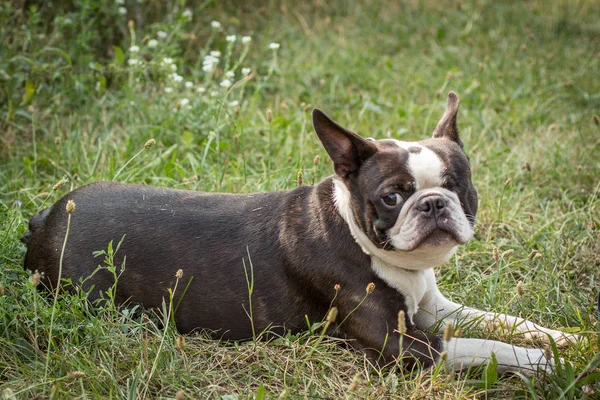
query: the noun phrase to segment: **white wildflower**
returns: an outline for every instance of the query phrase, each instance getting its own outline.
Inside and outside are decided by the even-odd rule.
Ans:
[[[125,0],[115,0],[115,3],[119,5],[123,5],[125,4]]]
[[[236,40],[236,35],[229,35],[227,36],[226,37],[226,41],[229,42],[235,42]]]
[[[245,76],[249,75],[251,71],[251,68],[242,68],[241,71],[241,73]]]
[[[213,97],[217,97],[219,94],[219,92],[217,91],[213,91],[209,94]]]
[[[155,39],[150,39],[148,43],[148,47],[153,48],[157,47],[158,43],[159,42]]]
[[[180,107],[184,108],[185,107],[189,106],[190,101],[188,100],[190,99],[184,98],[182,99],[181,99],[179,103]]]
[[[213,20],[211,23],[211,27],[214,29],[218,29],[221,28],[221,23],[219,21]]]
[[[129,51],[135,53],[135,52],[139,52],[140,49],[139,46],[134,45],[129,48]]]
[[[207,72],[211,72],[214,68],[215,65],[218,64],[219,60],[216,56],[212,54],[213,53],[218,53],[219,56],[221,52],[210,52],[212,53],[211,54],[204,57],[203,62],[203,68],[202,66],[203,71]]]
[[[158,31],[157,33],[157,37],[160,39],[164,39],[168,36],[167,32],[163,31]]]
[[[252,41],[252,37],[250,36],[243,36],[241,39],[241,40],[243,44],[247,44],[251,42]]]
[[[221,87],[228,88],[232,86],[232,82],[228,79],[224,79],[226,80],[223,80],[220,84]]]
[[[233,101],[231,101],[228,105],[231,107],[235,107],[239,105],[239,101],[235,100]]]
[[[170,67],[172,71],[177,71],[177,67],[178,68],[176,64],[171,64]]]
[[[182,81],[183,79],[183,77],[182,76],[177,74],[178,73],[174,73],[169,75],[169,78],[178,83]]]
[[[190,9],[186,9],[183,13],[182,15],[187,19],[191,19],[193,15],[192,11]]]
[[[124,15],[128,14],[127,13],[127,9],[124,7],[119,7],[118,10],[119,14]]]
[[[217,58],[221,56],[221,52],[219,51],[211,51],[210,54],[210,56]]]
[[[163,61],[163,63],[168,65],[173,63],[173,59],[172,58],[164,57],[162,63]]]
[[[72,19],[67,17],[68,18],[64,18],[63,23],[66,25],[72,25]]]
[[[280,48],[280,44],[275,42],[273,42],[269,44],[269,49],[276,50]]]
[[[193,82],[189,81],[185,82],[185,87],[188,88],[192,88],[193,86]]]
[[[135,101],[131,101],[128,103],[132,106],[136,105],[135,104]]]
[[[130,58],[128,61],[128,64],[132,66],[137,65],[141,62],[139,60],[134,58]]]
[[[206,92],[206,88],[200,86],[196,88],[196,92],[200,93],[204,93]]]
[[[225,77],[229,79],[230,79],[234,78],[235,74],[233,71],[228,71],[225,73]]]
[[[216,132],[212,131],[210,131],[208,135],[208,138],[212,140],[213,139],[216,137]]]
[[[170,93],[174,90],[170,87],[165,87],[164,90],[166,93]]]

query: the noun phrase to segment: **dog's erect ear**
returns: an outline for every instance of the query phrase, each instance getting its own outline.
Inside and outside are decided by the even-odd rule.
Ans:
[[[374,154],[377,150],[376,146],[372,143],[356,134],[340,126],[329,118],[320,109],[314,109],[312,115],[314,128],[325,149],[333,161],[336,174],[342,177],[346,177],[358,170],[362,162]]]
[[[457,125],[457,117],[459,106],[459,99],[456,93],[451,91],[448,95],[446,109],[444,114],[438,124],[433,133],[433,138],[447,138],[457,143],[462,149],[463,144],[459,137]]]

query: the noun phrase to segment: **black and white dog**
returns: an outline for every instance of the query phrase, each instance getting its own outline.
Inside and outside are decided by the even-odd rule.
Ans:
[[[449,261],[459,245],[471,240],[478,202],[477,193],[471,181],[471,169],[457,130],[458,96],[450,92],[446,110],[431,138],[416,142],[365,139],[337,125],[318,109],[313,112],[314,129],[334,163],[336,174],[313,186],[301,186],[293,190],[251,194],[213,194],[108,182],[89,184],[68,194],[50,208],[34,215],[24,239],[28,246],[24,267],[44,273],[46,287],[56,287],[59,269],[59,259],[66,230],[68,199],[76,203],[64,258],[62,277],[76,282],[92,274],[101,260],[93,258],[94,251],[105,249],[109,241],[124,238],[116,265],[126,257],[126,267],[117,285],[117,302],[141,303],[146,307],[158,307],[175,283],[176,271],[182,268],[185,278],[194,277],[174,317],[178,331],[209,330],[215,338],[241,340],[267,329],[278,334],[307,329],[306,321],[322,321],[332,303],[339,311],[337,332],[373,359],[391,363],[402,353],[406,365],[416,362],[429,367],[446,351],[445,363],[454,370],[484,364],[494,352],[501,371],[531,372],[550,369],[553,363],[541,349],[525,348],[491,340],[456,338],[446,341],[431,331],[433,327],[443,330],[445,324],[463,322],[492,323],[516,333],[548,340],[548,336],[560,343],[575,340],[575,336],[541,327],[521,318],[475,310],[449,301],[438,290],[433,268]],[[114,285],[113,275],[101,269],[83,284],[86,289],[93,285],[92,297]],[[397,317],[403,309],[407,328],[400,350]],[[365,289],[372,281],[376,287],[360,307],[356,308],[365,295]],[[248,273],[254,281],[250,320]]]

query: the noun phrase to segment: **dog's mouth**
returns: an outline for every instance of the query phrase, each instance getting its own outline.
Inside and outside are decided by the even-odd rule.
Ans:
[[[398,243],[394,246],[398,251],[409,252],[424,247],[440,247],[453,246],[467,243],[471,238],[472,234],[468,234],[462,231],[460,227],[454,222],[446,220],[444,221],[432,221],[420,224],[419,229],[415,229],[412,233],[411,239],[403,242],[402,244]]]
[[[452,241],[458,243],[457,235],[442,229],[437,228],[427,236],[423,238],[421,242],[416,246],[419,247],[424,245],[437,246],[447,244]]]

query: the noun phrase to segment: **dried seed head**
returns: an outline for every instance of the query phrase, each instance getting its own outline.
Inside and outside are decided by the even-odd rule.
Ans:
[[[373,293],[373,292],[375,289],[375,284],[372,282],[368,284],[366,288],[366,293],[369,294]]]
[[[454,337],[456,338],[460,338],[462,335],[462,328],[458,327],[455,331],[454,333]]]
[[[511,183],[512,179],[513,178],[509,178],[505,181],[504,185],[505,187],[509,185]]]
[[[53,186],[53,190],[55,190],[55,191],[59,189],[67,182],[68,182],[68,178],[67,177],[63,177]]]
[[[78,379],[83,377],[84,375],[85,377],[85,373],[81,371],[70,371],[69,373],[68,371],[66,378],[70,381]]]
[[[134,29],[135,25],[134,21],[133,20],[129,20],[128,23],[128,28],[130,29]]]
[[[273,113],[271,109],[269,107],[266,111],[266,116],[267,120],[269,123],[272,122],[273,118]]]
[[[176,277],[177,279],[181,279],[183,276],[183,271],[182,269],[178,269],[176,273]]]
[[[337,307],[332,307],[329,312],[327,316],[327,321],[328,323],[332,323],[336,320],[338,313],[338,311]]]
[[[68,200],[66,206],[66,210],[69,214],[73,214],[76,210],[76,205],[74,201],[72,200]]]
[[[514,254],[514,249],[509,249],[505,251],[500,255],[500,258],[504,259],[506,257],[512,254],[513,252]]]
[[[534,258],[537,253],[538,252],[534,250],[530,252],[528,256],[529,261],[530,260]]]
[[[450,322],[449,322],[445,325],[443,337],[445,341],[450,341],[452,338],[454,334],[454,325]]]
[[[398,331],[400,335],[404,335],[407,331],[406,322],[406,317],[405,312],[404,310],[400,310],[398,314]]]
[[[43,275],[39,273],[37,269],[34,274],[32,276],[31,282],[34,287],[36,287],[40,284],[42,276]]]
[[[593,122],[598,126],[600,126],[600,117],[596,114],[594,114],[593,117]]]
[[[339,284],[335,284],[334,286],[334,290],[337,292],[339,292],[341,288],[341,285]]]
[[[544,355],[547,360],[551,360],[553,355],[552,350],[550,347],[546,347],[545,349],[544,347]]]
[[[177,349],[181,351],[184,350],[185,346],[185,337],[180,335],[176,338],[176,342],[175,345]]]
[[[184,400],[185,398],[184,392],[182,390],[178,390],[180,391],[177,391],[175,398],[177,400]]]
[[[317,166],[320,165],[321,161],[321,159],[319,155],[316,155],[313,160],[313,164]]]
[[[536,252],[535,257],[537,259],[542,257],[542,253],[538,252]]]
[[[596,230],[597,228],[596,223],[592,220],[590,220],[588,224],[589,231],[590,230]]]
[[[145,149],[149,149],[155,145],[156,143],[155,139],[151,138],[144,144]]]
[[[533,215],[529,215],[529,217],[530,223],[534,223],[535,221],[534,217]]]
[[[447,351],[443,351],[440,355],[440,360],[442,361],[446,361],[447,359],[448,354]]]
[[[56,136],[54,139],[55,146],[56,144],[57,146],[61,144],[61,138],[60,136]]]
[[[302,186],[303,184],[303,175],[302,171],[299,171],[297,177],[297,184],[298,186]]]
[[[519,296],[523,296],[524,294],[523,281],[519,280],[517,284],[517,293]]]
[[[499,252],[497,247],[494,247],[492,252],[492,256],[494,261],[497,262],[499,261]]]

